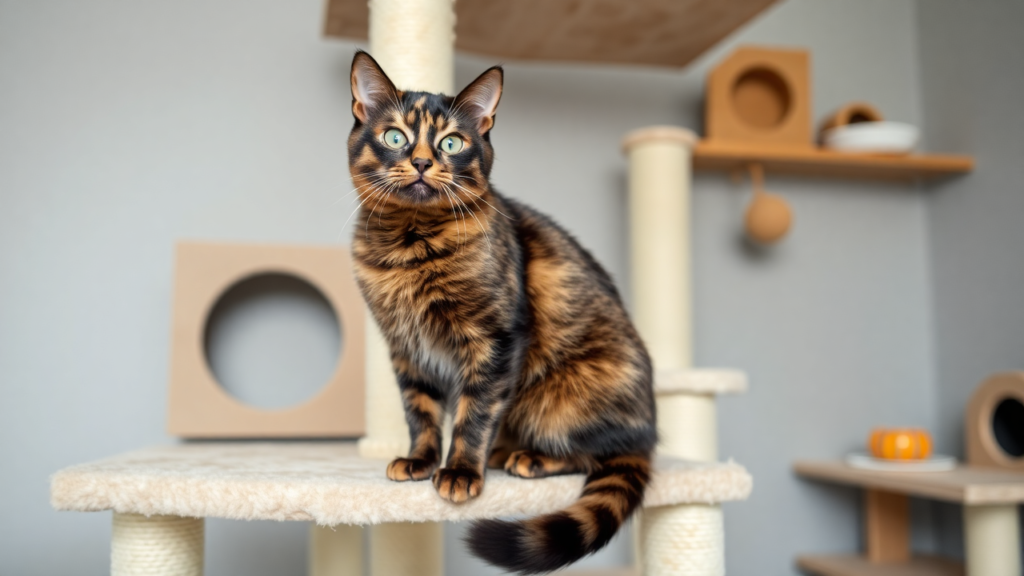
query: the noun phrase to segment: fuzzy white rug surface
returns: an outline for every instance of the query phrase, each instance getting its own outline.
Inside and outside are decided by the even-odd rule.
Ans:
[[[430,482],[390,482],[385,475],[386,461],[360,458],[353,442],[296,442],[280,443],[206,442],[149,448],[61,470],[51,477],[51,504],[58,510],[90,511],[111,510],[115,512],[241,519],[313,521],[321,525],[354,524],[361,525],[396,522],[447,521],[538,514],[558,510],[577,500],[583,485],[583,475],[560,476],[534,480],[515,479],[501,471],[489,470],[482,496],[459,506],[440,499]],[[659,457],[645,500],[646,507],[685,503],[713,503],[745,499],[752,490],[752,478],[742,466],[734,463],[698,463]]]

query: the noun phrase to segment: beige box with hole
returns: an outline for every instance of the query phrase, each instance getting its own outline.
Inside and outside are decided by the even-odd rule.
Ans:
[[[744,46],[737,49],[709,73],[706,96],[706,138],[710,141],[721,142],[754,143],[779,147],[803,149],[813,148],[811,118],[810,57],[807,51]]]
[[[365,426],[364,403],[364,305],[354,280],[348,248],[331,247],[223,244],[188,242],[177,245],[172,322],[168,430],[173,435],[189,438],[276,438],[355,437],[363,435]],[[220,298],[239,282],[265,274],[279,274],[294,277],[311,285],[321,293],[336,313],[344,335],[337,365],[330,378],[314,397],[296,406],[279,410],[267,410],[246,405],[234,398],[216,381],[205,354],[204,335],[209,317]]]

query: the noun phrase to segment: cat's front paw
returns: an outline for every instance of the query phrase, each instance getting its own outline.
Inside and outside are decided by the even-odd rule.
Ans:
[[[433,480],[434,485],[441,497],[453,503],[461,503],[476,497],[481,493],[483,485],[483,476],[475,470],[466,468],[441,468],[434,473]]]
[[[387,476],[390,480],[397,481],[413,481],[424,480],[430,477],[432,472],[436,469],[437,463],[423,459],[413,458],[396,458],[387,466]]]

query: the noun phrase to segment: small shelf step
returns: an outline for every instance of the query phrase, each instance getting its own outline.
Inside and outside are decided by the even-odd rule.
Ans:
[[[974,169],[973,157],[961,155],[915,154],[901,155],[860,154],[815,148],[798,149],[745,144],[702,141],[699,142],[694,151],[693,161],[695,170],[714,171],[746,171],[749,165],[756,163],[762,165],[766,172],[854,179],[899,180],[927,180],[967,173]]]
[[[800,568],[808,573],[823,576],[965,576],[964,564],[951,559],[935,556],[919,556],[906,563],[879,564],[870,562],[861,555],[805,555],[797,558],[797,563]]]

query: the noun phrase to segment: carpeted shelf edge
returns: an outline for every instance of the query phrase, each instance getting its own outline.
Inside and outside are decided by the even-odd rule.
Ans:
[[[429,482],[394,483],[384,478],[385,461],[359,458],[350,443],[210,443],[151,448],[61,470],[51,477],[51,504],[58,510],[90,511],[111,510],[115,512],[243,519],[314,521],[320,525],[355,524],[361,525],[394,522],[450,521],[546,513],[564,507],[577,499],[584,480],[580,474],[527,481],[510,477],[500,471],[489,471],[482,496],[470,502],[456,506],[440,499]],[[649,507],[677,504],[708,504],[747,499],[752,489],[752,479],[743,467],[732,462],[703,464],[659,457],[644,504]]]

